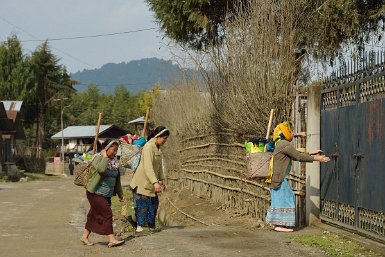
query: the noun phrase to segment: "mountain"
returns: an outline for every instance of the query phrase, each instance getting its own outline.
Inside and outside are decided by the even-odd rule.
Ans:
[[[200,77],[197,71],[192,69],[183,69],[171,61],[155,58],[147,58],[145,59],[137,60],[115,64],[116,63],[110,63],[103,65],[100,69],[85,70],[70,74],[71,79],[78,81],[80,83],[74,86],[77,91],[84,91],[89,84],[94,84],[99,86],[100,92],[107,94],[113,93],[117,85],[124,85],[128,91],[135,93],[136,92],[149,89],[159,82],[162,87],[169,85],[170,83],[179,79],[183,76],[193,76]]]

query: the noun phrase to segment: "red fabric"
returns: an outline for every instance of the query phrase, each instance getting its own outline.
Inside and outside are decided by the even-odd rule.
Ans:
[[[94,233],[101,235],[108,235],[113,234],[112,217],[113,217],[111,207],[111,199],[106,197],[91,193],[87,191],[86,194],[91,207],[88,213],[87,217],[87,221],[85,227],[88,230]]]

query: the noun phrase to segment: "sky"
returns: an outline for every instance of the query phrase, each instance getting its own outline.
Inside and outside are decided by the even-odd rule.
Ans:
[[[22,45],[24,53],[30,54],[34,49],[44,41],[29,41],[33,40],[62,39],[49,41],[52,52],[60,59],[59,63],[65,66],[68,72],[72,73],[86,69],[96,69],[107,63],[118,63],[152,57],[168,60],[172,58],[163,35],[160,31],[159,25],[155,22],[154,15],[149,9],[144,0],[19,0],[0,0],[0,41],[5,41],[11,34],[16,34]],[[86,37],[109,34],[118,33],[117,35],[95,37]],[[66,40],[62,38],[85,37],[78,39]],[[133,31],[143,30],[137,33]]]

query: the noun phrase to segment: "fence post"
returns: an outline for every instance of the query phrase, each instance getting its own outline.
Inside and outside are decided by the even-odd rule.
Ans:
[[[315,162],[311,163],[306,163],[306,224],[310,225],[319,219],[320,211],[320,166],[319,162]],[[308,98],[307,133],[306,149],[308,151],[320,149],[320,104],[321,90],[323,88],[319,85],[313,85],[308,87]]]

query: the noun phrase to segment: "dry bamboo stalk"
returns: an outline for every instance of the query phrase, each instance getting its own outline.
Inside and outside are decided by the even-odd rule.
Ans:
[[[171,201],[167,196],[166,198],[173,207],[186,216],[198,222],[207,226],[209,226],[208,224],[188,214],[179,208],[173,203]]]
[[[94,155],[96,152],[97,144],[99,133],[100,126],[101,122],[101,119],[102,113],[98,113],[98,118],[97,125],[95,133],[95,138],[94,140],[92,154]]]
[[[147,108],[144,122],[143,130],[141,134],[141,137],[145,137],[147,133],[146,134],[147,130],[147,126],[149,115],[149,108]]]
[[[204,154],[200,155],[191,155],[187,157],[187,160],[194,158],[207,157],[228,157],[230,159],[231,157],[240,159],[244,160],[245,156],[243,155],[227,154]]]
[[[193,146],[178,150],[179,152],[183,152],[184,151],[193,149],[202,148],[208,147],[212,145],[223,146],[236,147],[240,147],[244,148],[244,145],[239,143],[228,144],[222,143],[208,143],[206,144]]]
[[[236,180],[245,182],[246,183],[254,185],[259,187],[268,191],[270,190],[269,188],[259,184],[255,182],[254,182],[244,179],[238,177],[230,176],[223,175],[218,173],[206,170],[192,171],[194,170],[181,169],[181,171],[185,171],[189,173],[207,173],[223,178]]]
[[[265,137],[268,141],[269,137],[271,128],[273,117],[274,109],[271,109],[270,113],[268,126],[267,128],[266,137]]]
[[[188,179],[199,182],[207,184],[212,185],[225,189],[233,191],[242,192],[252,195],[256,197],[261,198],[266,200],[270,200],[270,198],[269,198],[255,194],[255,193],[243,190],[239,188],[235,188],[229,187],[215,183],[207,181],[200,179],[193,178],[189,177],[183,177],[184,179]]]
[[[246,166],[246,163],[244,162],[240,162],[227,159],[221,158],[204,158],[200,159],[190,160],[182,162],[182,165],[188,163],[192,163],[202,161],[206,161],[215,160],[228,162],[236,164],[243,166]]]
[[[220,166],[216,165],[202,164],[184,164],[186,165],[182,165],[182,167],[189,167],[193,166],[191,167],[198,166],[205,167],[216,168],[224,170],[228,170],[233,171],[238,173],[242,173],[241,172],[239,169],[228,167]]]
[[[240,133],[235,133],[221,132],[217,132],[213,131],[215,132],[210,132],[207,134],[199,135],[187,138],[181,140],[180,143],[184,143],[184,142],[196,139],[201,138],[212,136],[220,135],[224,135],[238,137],[238,135],[243,135]],[[246,138],[249,135],[245,135]]]
[[[306,178],[307,177],[291,172],[289,174],[294,177],[298,178],[302,180],[305,180]]]
[[[302,184],[306,184],[306,181],[295,178],[293,178],[289,177],[289,180],[298,182],[298,183]]]

